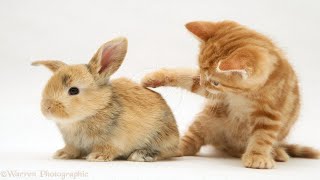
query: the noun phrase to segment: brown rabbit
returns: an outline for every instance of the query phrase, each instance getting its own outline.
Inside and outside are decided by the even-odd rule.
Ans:
[[[33,62],[33,65],[44,65],[54,73],[44,89],[41,106],[42,112],[46,117],[55,121],[62,134],[66,145],[63,149],[59,150],[55,153],[54,158],[61,159],[72,159],[85,157],[90,161],[110,161],[121,157],[133,161],[153,161],[170,157],[175,156],[178,148],[179,139],[179,135],[176,123],[172,112],[161,95],[151,90],[144,88],[137,84],[125,78],[121,78],[110,81],[109,78],[120,66],[125,56],[127,49],[127,42],[126,38],[117,38],[101,46],[88,64],[74,65],[68,65],[59,61],[39,61]]]

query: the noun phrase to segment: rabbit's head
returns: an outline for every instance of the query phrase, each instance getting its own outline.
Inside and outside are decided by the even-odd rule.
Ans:
[[[88,117],[93,116],[101,109],[106,108],[111,100],[111,96],[112,90],[110,86],[108,86],[109,78],[120,66],[125,56],[127,49],[127,42],[126,38],[117,38],[104,44],[100,47],[88,64],[74,65],[68,65],[60,61],[49,60],[47,61],[38,61],[31,63],[34,65],[43,65],[52,71],[53,75],[48,82],[43,92],[41,107],[42,112],[47,118],[55,120],[58,122],[72,122],[82,120]]]

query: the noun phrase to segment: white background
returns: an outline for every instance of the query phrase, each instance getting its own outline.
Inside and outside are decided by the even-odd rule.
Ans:
[[[232,1],[228,0],[215,1],[211,0],[201,1],[173,1],[169,0],[155,1],[124,1],[120,0],[102,1],[56,0],[52,1],[36,0],[21,1],[15,0],[0,0],[0,79],[1,85],[0,102],[0,172],[9,170],[32,171],[46,170],[64,172],[85,170],[88,174],[87,178],[94,179],[102,175],[108,178],[132,177],[143,179],[149,177],[178,177],[202,179],[265,178],[275,177],[300,179],[309,177],[320,178],[320,160],[293,159],[286,163],[277,163],[277,168],[273,170],[254,170],[242,168],[240,160],[213,155],[209,151],[205,151],[208,157],[186,157],[164,162],[148,163],[119,162],[103,163],[88,163],[83,160],[73,161],[63,161],[53,160],[49,157],[57,149],[63,147],[63,141],[54,123],[47,120],[41,115],[40,108],[41,91],[51,74],[47,69],[29,66],[33,60],[50,59],[59,59],[71,64],[86,63],[101,44],[118,36],[126,36],[129,41],[128,53],[125,61],[113,78],[125,76],[138,81],[146,72],[163,67],[196,67],[199,42],[183,27],[186,22],[197,20],[210,20],[215,21],[228,19],[237,21],[269,36],[286,52],[299,77],[302,91],[302,109],[300,118],[291,132],[289,142],[302,144],[320,148],[319,126],[320,88],[320,54],[319,49],[320,35],[320,1],[274,0],[257,1],[253,0]],[[156,90],[162,93],[174,111],[181,133],[185,132],[197,112],[201,109],[203,102],[202,98],[184,91],[171,88],[161,88]],[[41,178],[38,173],[35,178]],[[5,177],[0,175],[0,179]]]

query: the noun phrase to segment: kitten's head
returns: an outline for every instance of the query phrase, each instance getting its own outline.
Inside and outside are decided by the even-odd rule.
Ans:
[[[210,22],[197,21],[186,24],[186,28],[201,40],[199,60],[199,64],[201,75],[201,84],[205,86],[208,91],[212,93],[222,92],[247,92],[261,87],[267,80],[274,67],[276,60],[275,54],[276,49],[270,40],[264,36],[237,23],[232,21]]]

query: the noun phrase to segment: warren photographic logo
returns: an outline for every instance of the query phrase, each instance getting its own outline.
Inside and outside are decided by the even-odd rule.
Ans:
[[[0,177],[3,178],[9,179],[10,178],[21,178],[25,179],[32,178],[37,178],[42,179],[40,178],[47,179],[59,179],[63,180],[70,179],[86,179],[89,175],[89,173],[85,171],[62,171],[44,170],[0,170]]]

